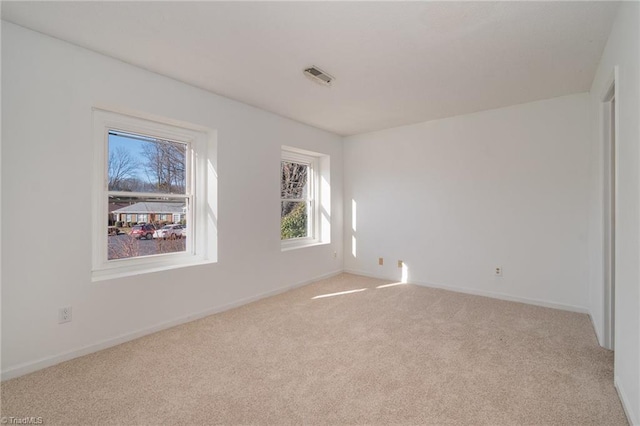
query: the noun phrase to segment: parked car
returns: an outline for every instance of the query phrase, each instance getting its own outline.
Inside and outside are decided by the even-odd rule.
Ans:
[[[156,231],[155,227],[151,224],[147,223],[148,224],[142,224],[134,225],[130,233],[130,235],[138,239],[144,238],[149,240],[153,238],[154,232]]]
[[[118,227],[114,226],[108,226],[108,236],[112,236],[119,235],[123,233]]]
[[[182,238],[183,234],[183,226],[179,224],[169,224],[171,225],[166,225],[160,229],[156,230],[153,235],[153,238],[171,239]]]
[[[182,232],[182,238],[186,238],[187,236],[187,226],[185,225],[183,225]]]

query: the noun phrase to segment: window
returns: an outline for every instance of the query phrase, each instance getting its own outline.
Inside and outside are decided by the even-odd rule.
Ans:
[[[216,261],[215,209],[216,177],[213,155],[215,147],[212,132],[190,125],[175,125],[159,120],[94,109],[94,135],[96,146],[96,167],[94,195],[93,279],[98,280],[207,262]],[[167,233],[161,230],[166,222],[189,226],[176,228],[175,232]]]
[[[161,232],[154,232],[162,226],[160,216],[162,212],[174,210],[179,212],[191,205],[194,199],[192,177],[187,171],[191,169],[190,156],[186,155],[191,151],[190,143],[163,139],[145,134],[133,133],[110,128],[106,131],[108,148],[107,165],[108,198],[107,213],[110,217],[109,226],[117,226],[119,221],[112,222],[118,215],[131,212],[131,221],[119,224],[119,233],[107,239],[107,260],[131,258],[178,252],[185,252],[190,249],[185,238],[175,239],[168,243],[162,237]]]
[[[280,174],[280,202],[281,220],[280,231],[283,250],[316,244],[329,242],[330,216],[329,173],[329,157],[325,155],[283,146],[282,151]]]

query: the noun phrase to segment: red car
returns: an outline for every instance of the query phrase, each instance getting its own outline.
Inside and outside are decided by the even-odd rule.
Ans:
[[[130,235],[136,238],[136,239],[140,239],[144,238],[148,240],[152,239],[155,231],[155,227],[151,224],[137,224],[139,225],[134,225],[130,233]]]

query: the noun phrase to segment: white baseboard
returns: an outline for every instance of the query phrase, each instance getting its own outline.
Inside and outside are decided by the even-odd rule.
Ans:
[[[346,272],[353,274],[392,281],[397,279],[373,274],[363,271],[347,269],[338,270],[302,281],[216,307],[168,321],[149,327],[104,340],[60,354],[17,365],[1,372],[1,380],[8,380],[20,376],[82,356],[139,338],[143,336],[234,308],[299,287]],[[411,281],[413,284],[463,293],[470,294],[564,310],[583,313],[589,313],[586,308],[544,301],[473,289],[422,282]]]
[[[640,422],[639,418],[635,416],[631,409],[632,406],[626,395],[623,388],[620,384],[619,378],[616,375],[614,378],[614,385],[617,391],[623,407],[625,413],[628,421],[631,426],[640,426]]]
[[[589,317],[591,321],[598,344],[602,347],[606,349],[610,349],[608,348],[607,348],[603,337],[600,333],[598,328],[591,313],[589,311]]]
[[[335,276],[343,272],[342,270],[338,270],[323,275],[265,292],[260,294],[242,299],[223,305],[161,323],[156,325],[111,338],[50,357],[46,357],[38,360],[17,365],[1,372],[1,380],[3,381],[11,379],[82,356],[124,343],[159,331],[225,311],[262,299],[273,296],[310,283]]]
[[[394,281],[398,282],[401,281],[397,278],[393,277],[388,277],[383,275],[370,273],[365,271],[356,270],[350,269],[344,269],[343,273],[346,273],[363,276],[371,278],[381,279],[383,280]]]
[[[458,287],[446,285],[427,282],[422,282],[414,280],[409,280],[409,283],[426,287],[436,288],[461,293],[469,294],[522,303],[574,312],[589,314],[589,310],[583,307],[560,303],[509,295],[502,293],[494,292],[463,287]],[[377,275],[362,271],[347,269],[343,272],[375,278],[390,280],[398,280],[395,278],[391,278]]]

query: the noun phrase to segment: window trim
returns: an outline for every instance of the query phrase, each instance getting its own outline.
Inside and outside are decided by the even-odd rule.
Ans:
[[[322,225],[321,214],[321,207],[327,208],[329,205],[330,195],[328,192],[328,188],[323,190],[321,183],[322,176],[328,182],[329,169],[328,171],[329,156],[288,146],[282,145],[280,162],[286,161],[309,165],[308,186],[309,184],[307,200],[310,204],[309,212],[307,220],[308,225],[308,236],[304,237],[281,240],[281,250],[285,251],[300,248],[323,244],[328,244],[330,241],[330,224]],[[280,206],[283,200],[280,192],[279,202]],[[279,185],[281,185],[282,176],[281,171],[279,181]]]
[[[215,227],[215,219],[217,215],[217,182],[215,157],[215,132],[205,128],[175,121],[133,112],[93,107],[93,139],[95,151],[94,160],[92,246],[92,281],[97,281],[206,263],[217,262],[217,237]],[[187,220],[191,226],[187,226],[186,251],[133,258],[108,260],[108,245],[107,226],[108,194],[117,192],[108,190],[108,131],[114,129],[170,140],[187,144],[187,192],[184,197],[185,201],[192,204],[192,208],[188,209]],[[127,194],[135,196],[136,192]]]

